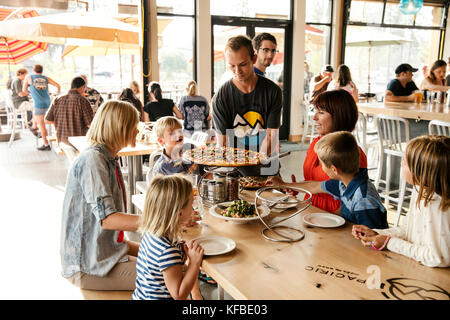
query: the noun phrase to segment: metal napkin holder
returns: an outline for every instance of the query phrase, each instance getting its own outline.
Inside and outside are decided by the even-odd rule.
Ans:
[[[261,221],[265,227],[261,232],[262,235],[265,239],[276,242],[294,242],[299,241],[303,239],[305,234],[302,230],[295,228],[286,226],[278,225],[281,223],[289,219],[290,219],[304,211],[311,205],[310,199],[312,198],[312,194],[308,191],[301,188],[295,187],[289,187],[289,189],[296,191],[302,192],[310,196],[306,199],[302,200],[296,199],[298,203],[305,206],[300,208],[299,210],[294,213],[271,225],[267,224],[263,219],[258,209],[258,200],[260,200],[264,203],[271,209],[286,199],[280,198],[276,200],[271,199],[267,199],[262,196],[262,193],[269,190],[274,190],[281,191],[282,187],[268,186],[259,189],[256,191],[254,204],[255,204],[256,213]],[[299,237],[290,237],[286,235],[280,233],[275,229],[282,229],[280,228],[286,229],[293,230],[297,233],[299,233]],[[277,239],[269,237],[266,233],[269,230],[273,232],[283,239]]]

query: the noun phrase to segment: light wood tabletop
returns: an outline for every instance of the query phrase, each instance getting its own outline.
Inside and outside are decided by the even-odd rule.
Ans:
[[[235,299],[266,300],[270,299],[279,300],[316,299],[328,300],[339,299],[376,299],[450,299],[450,285],[449,268],[430,268],[404,256],[387,251],[376,251],[365,247],[351,235],[351,224],[347,222],[343,226],[336,228],[307,227],[302,218],[306,213],[323,212],[317,208],[311,206],[305,211],[281,224],[302,229],[306,233],[303,240],[291,243],[270,241],[263,238],[261,234],[264,225],[258,220],[243,224],[237,224],[217,218],[206,212],[202,223],[195,227],[187,229],[183,235],[186,240],[204,236],[215,235],[229,238],[235,240],[236,248],[230,253],[214,256],[203,256],[202,269],[210,276],[228,293]],[[271,223],[289,215],[293,212],[287,210],[281,213],[271,213],[265,220]],[[245,191],[241,194],[242,198],[253,201],[254,192]],[[146,195],[139,195],[132,202],[143,204]],[[369,289],[372,285],[380,289]]]
[[[450,122],[450,108],[445,104],[434,104],[407,102],[375,102],[365,103],[358,103],[358,110],[364,113],[374,115],[381,114],[393,116],[397,116],[409,119],[420,120],[440,120]]]

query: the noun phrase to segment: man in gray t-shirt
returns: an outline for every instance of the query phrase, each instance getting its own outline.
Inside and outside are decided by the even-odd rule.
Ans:
[[[225,49],[225,54],[228,67],[233,74],[233,78],[222,85],[212,99],[213,119],[213,125],[217,135],[217,144],[224,146],[234,146],[261,152],[269,156],[278,153],[278,132],[281,121],[282,97],[281,89],[269,79],[256,75],[253,68],[256,58],[251,41],[245,36],[238,36],[229,39]],[[240,173],[247,175],[275,175],[278,171],[278,164],[267,169],[275,168],[272,170],[254,170]]]
[[[22,91],[23,87],[23,81],[28,72],[26,69],[22,68],[16,71],[17,78],[13,80],[12,85],[11,83],[12,97],[12,101],[15,108],[18,109],[21,104],[25,101],[29,101],[28,95]]]

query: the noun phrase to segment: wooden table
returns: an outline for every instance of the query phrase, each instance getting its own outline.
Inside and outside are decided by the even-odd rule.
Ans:
[[[364,113],[374,115],[381,114],[393,116],[397,116],[409,119],[418,120],[440,120],[450,122],[450,108],[445,104],[431,104],[423,103],[417,104],[413,102],[374,102],[370,103],[358,103],[358,110]]]
[[[142,169],[142,155],[146,155],[150,154],[154,151],[159,149],[161,147],[156,143],[146,144],[137,142],[135,147],[128,147],[124,148],[119,151],[118,156],[123,157],[127,157],[128,165],[128,189],[130,200],[131,196],[135,194],[136,181],[140,181],[145,180],[143,176]],[[86,136],[77,136],[73,137],[69,137],[68,139],[71,144],[80,152],[88,147],[87,139]],[[133,205],[130,204],[129,213],[137,213]]]
[[[304,213],[282,223],[287,225],[299,227],[305,232],[304,240],[292,243],[278,243],[266,240],[261,236],[262,222],[256,221],[239,225],[216,218],[206,212],[202,224],[188,229],[184,235],[185,240],[208,235],[219,235],[233,239],[236,243],[236,249],[230,253],[218,256],[205,256],[202,265],[203,270],[219,283],[219,297],[223,297],[224,289],[235,299],[287,300],[306,299],[394,299],[423,299],[426,295],[438,299],[450,299],[450,277],[449,268],[432,268],[426,267],[411,259],[388,251],[379,252],[365,247],[351,235],[351,224],[347,222],[344,226],[337,228],[308,228],[302,222],[302,216],[310,212],[322,212],[318,208],[309,207]],[[267,219],[272,222],[288,215],[292,211],[287,211],[280,213],[272,213]],[[380,282],[380,289],[369,289],[368,286],[374,282],[378,270]],[[133,202],[143,207],[145,195],[133,196]],[[254,192],[244,191],[241,197],[253,201]]]

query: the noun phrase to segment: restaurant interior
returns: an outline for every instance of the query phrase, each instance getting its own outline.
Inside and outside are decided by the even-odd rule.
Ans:
[[[196,82],[197,95],[205,98],[210,118],[205,121],[207,128],[194,133],[186,131],[187,115],[182,118],[173,113],[184,125],[184,142],[190,146],[183,156],[202,168],[202,173],[186,174],[194,189],[194,212],[199,220],[184,228],[181,237],[187,242],[195,238],[204,249],[198,281],[202,298],[211,300],[449,300],[450,213],[448,205],[443,207],[439,237],[429,240],[410,234],[426,232],[410,225],[408,214],[419,212],[416,205],[417,188],[403,175],[410,140],[426,135],[450,136],[450,43],[449,0],[167,0],[0,0],[0,191],[3,243],[0,270],[0,300],[131,300],[139,296],[134,290],[81,288],[61,276],[67,217],[63,213],[74,166],[90,147],[89,134],[72,134],[62,144],[56,121],[43,124],[47,133],[44,138],[30,99],[19,108],[13,104],[11,84],[22,68],[32,75],[35,65],[43,65],[44,75],[59,85],[47,85],[52,107],[60,97],[73,90],[74,77],[84,76],[84,86],[97,90],[91,121],[100,121],[100,112],[109,101],[121,100],[123,90],[137,83],[134,95],[141,104],[136,144],[119,149],[117,155],[124,182],[123,197],[128,215],[141,216],[148,208],[148,191],[165,151],[154,128],[159,123],[146,108],[155,98],[151,84],[159,82],[162,96],[180,110],[191,80]],[[258,164],[269,163],[280,169],[266,176],[277,176],[286,183],[301,184],[282,187],[257,174],[246,177],[243,167],[252,167],[251,150],[243,165],[238,159],[219,161],[214,147],[220,140],[216,111],[218,97],[225,86],[239,77],[231,64],[227,40],[240,35],[252,39],[262,32],[272,35],[276,42],[262,76],[270,80],[280,93],[275,157],[256,152]],[[406,230],[404,238],[386,232],[380,247],[367,233],[354,230],[360,223],[347,218],[345,184],[338,173],[333,179],[341,184],[341,210],[329,211],[311,202],[313,191],[301,182],[313,179],[304,171],[312,153],[318,152],[317,142],[331,131],[350,131],[360,150],[368,185],[373,186],[389,230]],[[349,68],[352,92],[343,89],[357,108],[354,130],[338,129],[326,132],[320,121],[323,106],[316,105],[315,85],[325,77],[339,84],[342,66]],[[391,82],[409,73],[417,87],[400,99],[393,99]],[[239,199],[254,205],[253,217],[230,217],[221,212]],[[439,86],[425,87],[436,61],[444,61],[444,78]],[[216,159],[196,158],[194,150],[214,149]],[[143,233],[125,230],[125,241],[142,242]],[[241,120],[253,129],[257,126],[244,116]],[[266,117],[258,122],[270,133]],[[329,168],[319,155],[316,165]],[[434,245],[443,251],[436,253],[426,245]],[[263,52],[258,48],[252,66]]]

